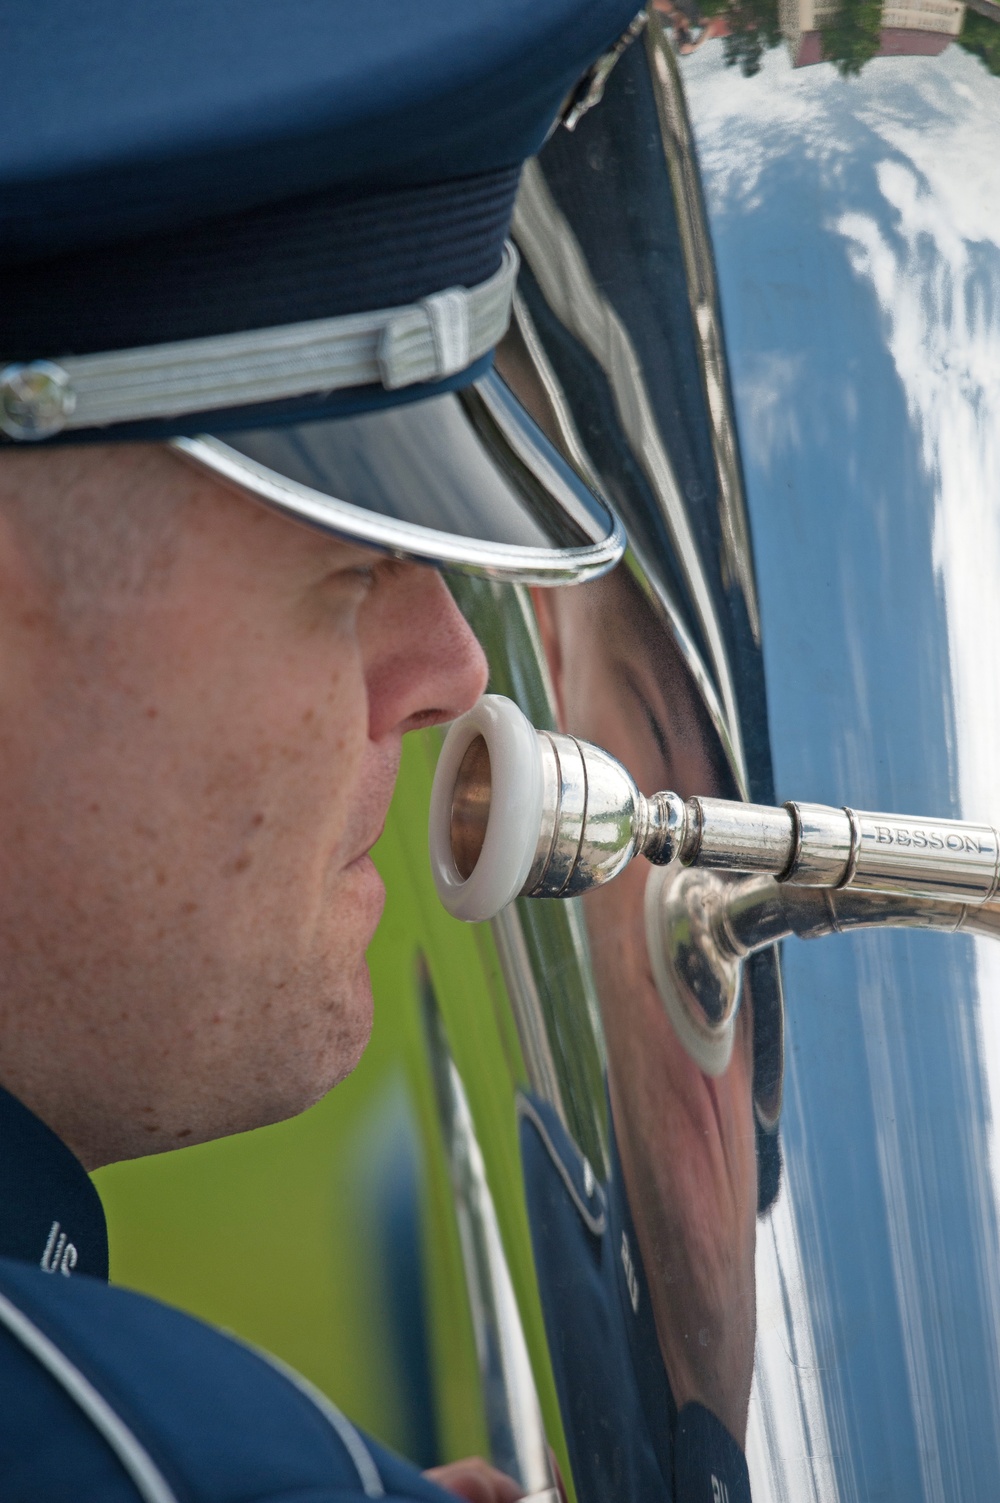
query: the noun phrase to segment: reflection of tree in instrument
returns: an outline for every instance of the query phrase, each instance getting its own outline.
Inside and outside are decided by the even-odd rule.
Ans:
[[[868,60],[876,56],[937,56],[961,33],[966,7],[960,0],[779,0],[780,25],[796,68],[827,60],[835,61],[843,75],[857,74]]]
[[[938,56],[952,42],[980,57],[991,72],[1000,73],[1000,6],[992,0],[860,0],[702,0],[700,8],[689,0],[679,9],[679,0],[653,0],[654,7],[669,22],[676,50],[684,55],[714,37],[722,37],[726,65],[738,66],[747,78],[758,72],[765,51],[786,42],[795,68],[832,60],[844,76],[857,75],[873,57]]]
[[[989,0],[977,0],[976,4],[968,4],[962,31],[956,40],[960,46],[980,57],[991,73],[1000,74],[1000,23],[1000,5],[995,5]]]
[[[743,1445],[752,1372],[755,1323],[754,1263],[757,1172],[752,1094],[752,1019],[749,1001],[741,1012],[732,1063],[720,1078],[708,1079],[684,1052],[659,1000],[648,963],[643,908],[646,863],[636,862],[611,884],[586,896],[584,903],[607,1046],[612,1114],[627,1194],[649,1287],[659,1344],[677,1404],[698,1401],[713,1411]],[[709,750],[716,741],[676,648],[626,569],[571,590],[536,592],[536,606],[562,725],[567,730],[606,748],[626,765],[646,794],[668,785],[683,793],[733,792],[726,772]]]
[[[688,0],[683,11],[671,0],[652,0],[653,6],[668,25],[675,50],[684,56],[714,38],[722,38],[724,59],[728,67],[739,65],[744,76],[750,77],[759,72],[764,51],[778,46],[782,39],[778,15],[778,0],[702,0],[700,5]]]

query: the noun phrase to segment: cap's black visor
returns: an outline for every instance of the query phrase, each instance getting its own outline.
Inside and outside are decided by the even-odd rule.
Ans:
[[[620,558],[625,541],[618,521],[563,460],[497,375],[491,374],[464,391],[351,417],[172,441],[184,453],[263,502],[313,526],[393,554],[479,574],[539,583],[579,580],[603,573]]]

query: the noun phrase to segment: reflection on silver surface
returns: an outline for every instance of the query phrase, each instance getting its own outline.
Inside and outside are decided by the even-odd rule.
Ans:
[[[453,1194],[484,1397],[492,1463],[520,1483],[534,1503],[559,1503],[527,1347],[494,1206],[464,1087],[450,1053],[429,977],[421,975],[424,1027]]]
[[[998,802],[995,741],[1000,725],[999,515],[1000,349],[1000,82],[972,49],[997,60],[987,21],[957,8],[958,43],[942,35],[936,55],[878,55],[847,81],[831,63],[803,67],[802,36],[763,54],[755,77],[725,66],[726,42],[715,39],[680,63],[705,183],[756,550],[776,781],[781,792],[982,819]],[[785,1189],[757,1251],[760,1289],[756,1394],[749,1439],[756,1498],[949,1500],[994,1493],[1000,1457],[1000,1251],[997,1134],[1000,1075],[997,948],[983,940],[902,930],[846,935],[784,950],[790,1043],[784,1119]],[[871,49],[886,51],[876,12]]]
[[[658,25],[649,34],[649,57],[659,85],[655,98],[665,156],[673,184],[688,293],[702,371],[718,486],[723,582],[737,584],[745,601],[749,627],[756,643],[760,638],[759,612],[741,470],[730,398],[728,370],[719,311],[714,262],[688,117],[676,66]]]
[[[585,929],[577,899],[557,902],[514,902],[496,918],[492,927],[533,1092],[550,1104],[591,1164],[604,1176],[608,1165],[607,1113],[603,1081],[606,1060]],[[450,584],[465,614],[473,621],[490,663],[490,686],[516,700],[535,724],[554,725],[553,690],[528,592],[466,577],[455,577]]]
[[[647,22],[646,10],[641,9],[611,48],[599,57],[575,87],[561,114],[561,122],[568,131],[573,131],[587,112],[602,101],[608,79],[622,54],[644,30]]]
[[[514,225],[524,266],[511,333],[497,360],[504,378],[572,463],[614,502],[629,532],[628,567],[571,591],[537,591],[531,607],[490,586],[462,581],[459,598],[488,649],[492,691],[507,694],[546,732],[601,746],[634,777],[633,809],[658,789],[677,787],[682,795],[772,798],[757,628],[756,595],[707,245],[682,124],[684,107],[675,73],[668,68],[669,110],[659,108],[655,48],[642,43],[620,60],[601,108],[586,116],[572,137],[557,133],[526,177]],[[780,1161],[774,1129],[781,1097],[781,992],[773,952],[753,958],[752,1002],[737,1017],[730,1067],[709,1091],[663,1008],[649,970],[644,925],[642,863],[630,863],[616,880],[569,901],[518,900],[495,921],[494,931],[534,1091],[551,1105],[603,1180],[612,1161],[632,1219],[628,1242],[600,1255],[629,1279],[625,1307],[646,1313],[662,1389],[630,1410],[612,1439],[601,1425],[598,1368],[609,1369],[614,1349],[573,1370],[558,1367],[567,1332],[588,1323],[587,1280],[577,1281],[573,1239],[557,1251],[544,1242],[548,1213],[536,1182],[530,1190],[539,1278],[578,1499],[670,1496],[673,1475],[630,1474],[609,1494],[613,1452],[650,1455],[643,1425],[672,1446],[671,1394],[702,1401],[737,1438],[744,1434],[753,1363],[756,1213],[777,1194]],[[627,1332],[611,1308],[612,1344],[625,1345]],[[639,204],[655,207],[651,233],[633,210]],[[483,798],[471,791],[465,812],[482,814]],[[647,1276],[638,1295],[637,1263]]]
[[[523,262],[512,330],[498,359],[505,377],[570,463],[614,502],[630,535],[626,567],[572,591],[512,595],[476,583],[464,601],[490,650],[492,691],[509,695],[544,732],[606,748],[633,780],[620,807],[674,788],[702,866],[625,864],[618,877],[564,903],[518,899],[493,926],[534,1094],[587,1154],[613,1198],[623,1187],[635,1227],[627,1267],[645,1272],[661,1367],[675,1397],[697,1396],[746,1445],[756,1503],[992,1497],[1000,1464],[1000,1015],[996,836],[986,821],[1000,808],[1000,509],[1000,79],[1000,50],[956,8],[957,41],[879,7],[723,3],[700,32],[661,0],[681,55],[675,64],[654,33],[622,58],[600,108],[551,141],[527,175],[515,225]],[[591,1503],[600,1430],[580,1382],[556,1373],[579,1498]],[[554,1253],[535,1252],[553,1353],[574,1321],[572,1244]],[[773,946],[786,935],[787,1051]],[[933,811],[934,819],[852,815],[844,806]],[[964,870],[937,879],[950,835]],[[546,847],[560,845],[551,807]],[[640,832],[623,820],[622,849]]]
[[[528,264],[538,277],[544,296],[564,326],[582,341],[609,381],[626,438],[663,505],[663,515],[693,603],[697,624],[707,643],[711,674],[702,680],[711,699],[717,727],[730,746],[734,765],[743,767],[741,724],[732,672],[704,564],[667,448],[662,439],[650,395],[646,389],[639,358],[625,323],[601,295],[572,232],[549,193],[539,163],[527,163],[515,213],[515,234]],[[646,576],[656,577],[655,567]]]

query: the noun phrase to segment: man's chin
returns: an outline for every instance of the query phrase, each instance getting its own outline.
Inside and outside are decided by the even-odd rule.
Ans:
[[[372,1022],[371,994],[368,986],[363,997],[357,997],[352,1012],[350,1026],[339,1030],[335,1041],[325,1050],[318,1049],[311,1059],[308,1073],[289,1080],[285,1091],[270,1095],[266,1102],[262,1102],[254,1120],[246,1121],[238,1130],[274,1124],[294,1118],[313,1107],[349,1077],[361,1062],[370,1038]]]
[[[363,963],[356,994],[356,1004],[352,1011],[352,1027],[349,1033],[343,1036],[337,1060],[335,1077],[321,1094],[325,1094],[352,1074],[360,1063],[370,1041],[373,1023],[374,1008],[370,977],[366,963]]]
[[[289,1049],[281,1066],[282,1040],[270,1038],[272,1068],[267,1077],[269,1088],[258,1101],[263,1114],[253,1127],[296,1117],[316,1104],[351,1075],[361,1061],[371,1037],[374,1008],[371,980],[364,953],[346,962],[342,957],[335,976],[316,976],[309,1000],[312,1018],[304,1024],[296,1047]],[[316,1003],[325,996],[317,1012]],[[263,1070],[254,1077],[261,1081]]]

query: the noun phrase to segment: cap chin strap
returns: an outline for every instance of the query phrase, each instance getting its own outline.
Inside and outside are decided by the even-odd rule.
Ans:
[[[314,321],[127,350],[13,364],[0,371],[0,431],[14,441],[43,440],[61,432],[157,418],[167,418],[376,384],[390,390],[447,378],[474,364],[500,341],[509,323],[519,258],[513,244],[506,241],[497,273],[473,288],[450,288],[410,305]]]

